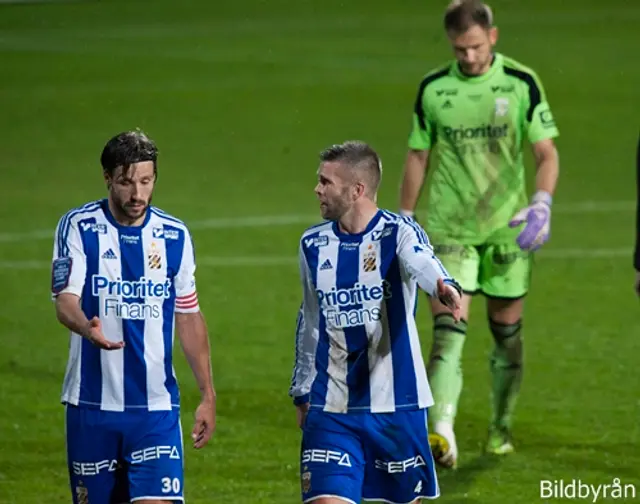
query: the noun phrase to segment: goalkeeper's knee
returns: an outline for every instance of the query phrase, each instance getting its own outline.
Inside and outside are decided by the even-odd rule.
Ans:
[[[522,319],[513,324],[502,324],[490,319],[490,329],[494,339],[495,344],[495,348],[492,360],[492,365],[504,368],[515,369],[521,368],[523,364],[523,349],[522,326]]]

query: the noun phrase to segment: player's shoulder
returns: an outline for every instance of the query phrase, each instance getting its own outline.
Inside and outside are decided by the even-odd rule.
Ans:
[[[440,83],[449,78],[454,77],[453,71],[453,63],[450,61],[445,64],[436,67],[431,70],[422,76],[420,83],[420,94],[422,94],[436,83]]]
[[[190,230],[184,221],[165,211],[153,205],[149,207],[150,215],[151,213],[148,225],[153,227],[154,236],[163,237],[166,239],[178,239],[181,232],[186,236],[190,236]]]
[[[155,223],[161,222],[161,223],[175,226],[181,228],[188,229],[184,221],[165,211],[153,205],[148,208]]]
[[[381,212],[381,221],[385,227],[410,228],[419,227],[419,224],[413,218],[396,213],[389,210],[383,209]]]
[[[88,215],[102,211],[103,200],[94,200],[73,208],[65,212],[60,218],[58,224],[59,226],[64,225],[72,225],[79,220],[83,219]]]
[[[382,210],[382,216],[381,221],[384,222],[384,229],[395,228],[396,238],[399,240],[407,236],[414,238],[423,243],[428,243],[428,239],[426,233],[422,227],[414,218],[402,215],[386,210]]]
[[[534,84],[538,86],[540,80],[538,74],[532,67],[528,66],[513,58],[501,54],[503,71],[507,75],[517,79],[528,85]]]
[[[333,221],[323,221],[323,222],[313,225],[305,229],[300,238],[300,243],[303,247],[307,247],[313,244],[313,240],[318,237],[325,235],[333,229]]]

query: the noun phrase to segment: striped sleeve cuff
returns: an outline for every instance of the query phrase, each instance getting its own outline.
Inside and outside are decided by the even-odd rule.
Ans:
[[[199,311],[199,304],[196,290],[188,295],[176,297],[175,310],[178,313],[193,313]]]

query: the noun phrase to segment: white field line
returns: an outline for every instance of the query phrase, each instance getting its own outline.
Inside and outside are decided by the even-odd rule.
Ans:
[[[314,224],[320,221],[319,214],[292,214],[288,215],[256,216],[216,218],[186,222],[191,230],[219,229],[232,229],[252,227],[260,228],[265,227]],[[629,200],[625,201],[589,201],[573,203],[559,203],[553,206],[553,213],[563,215],[575,215],[605,213],[629,212],[635,209],[636,202]],[[0,233],[0,243],[5,243],[53,239],[53,229],[35,230],[21,232],[10,232]]]

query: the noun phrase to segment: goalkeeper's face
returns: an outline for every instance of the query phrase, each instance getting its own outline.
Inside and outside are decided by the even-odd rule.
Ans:
[[[318,171],[318,182],[315,188],[315,192],[320,203],[320,209],[322,217],[329,220],[338,220],[350,210],[354,203],[358,195],[356,184],[346,176],[346,171],[339,162],[323,162]]]
[[[486,29],[478,25],[473,25],[462,33],[449,32],[448,36],[453,48],[455,56],[463,72],[468,75],[475,76],[484,74],[490,68],[493,57],[493,49],[497,41],[498,34],[497,28],[493,27]]]
[[[109,190],[109,196],[112,203],[116,219],[125,221],[130,224],[143,219],[151,202],[155,181],[154,164],[151,160],[132,164],[126,171],[121,167],[116,168],[112,177],[106,176],[107,185]]]

